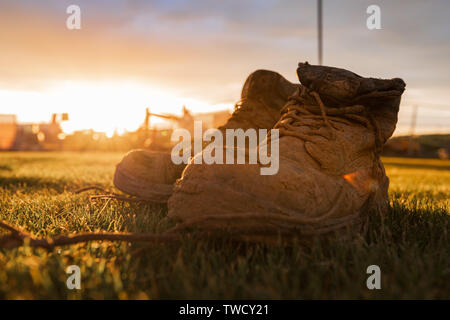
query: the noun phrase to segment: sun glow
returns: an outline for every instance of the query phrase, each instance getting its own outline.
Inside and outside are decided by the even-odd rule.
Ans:
[[[227,105],[214,106],[208,103],[190,98],[181,97],[173,91],[165,89],[133,82],[63,82],[51,88],[41,91],[20,91],[0,90],[0,113],[10,113],[17,114],[19,122],[34,122],[49,121],[52,113],[69,112],[69,121],[63,123],[63,129],[67,133],[83,129],[91,129],[111,135],[115,132],[122,133],[126,130],[131,131],[135,130],[143,123],[145,115],[145,108],[149,107],[151,112],[181,114],[182,106],[186,105],[192,112],[207,112],[231,107]],[[152,119],[153,124],[162,121],[157,119]]]

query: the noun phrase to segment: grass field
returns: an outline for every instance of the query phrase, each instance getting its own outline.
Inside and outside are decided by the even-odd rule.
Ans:
[[[329,242],[317,241],[309,248],[295,246],[290,248],[256,245],[237,245],[226,242],[204,242],[185,241],[181,246],[173,245],[146,246],[141,244],[98,242],[68,246],[49,252],[45,250],[26,247],[9,250],[0,249],[0,299],[30,298],[53,299],[135,299],[185,298],[196,299],[257,298],[278,299],[345,298],[382,299],[415,298],[419,299],[450,298],[450,161],[413,159],[385,158],[384,162],[390,179],[391,210],[385,218],[372,217],[367,235],[346,239],[335,239]],[[141,231],[160,232],[169,226],[163,219],[167,211],[163,206],[120,203],[116,201],[91,203],[87,194],[72,194],[73,190],[91,184],[111,188],[114,166],[123,155],[115,153],[0,153],[0,218],[22,227],[38,236],[46,236],[84,231]],[[67,290],[65,268],[73,264],[81,266],[82,290]],[[382,290],[368,290],[366,286],[366,267],[373,264],[381,267]]]

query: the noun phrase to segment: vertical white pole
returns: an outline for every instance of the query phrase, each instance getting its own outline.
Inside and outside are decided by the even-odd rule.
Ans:
[[[323,57],[323,32],[322,9],[322,0],[318,0],[317,6],[318,22],[318,61],[319,65],[322,65]]]

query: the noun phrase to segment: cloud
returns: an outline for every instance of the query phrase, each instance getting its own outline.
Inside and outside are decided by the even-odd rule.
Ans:
[[[209,0],[96,1],[78,0],[82,13],[82,31],[70,31],[65,28],[65,8],[74,1],[38,1],[24,0],[19,2],[3,2],[0,6],[0,39],[2,46],[0,53],[0,89],[41,89],[63,80],[131,80],[173,88],[181,94],[213,103],[231,103],[239,98],[240,87],[249,73],[258,68],[272,69],[284,74],[290,81],[297,81],[295,71],[298,61],[317,62],[316,23],[315,1],[305,0],[274,1],[242,0],[215,1]],[[347,68],[365,76],[404,78],[407,84],[405,101],[414,101],[414,95],[409,96],[408,91],[422,90],[424,99],[445,103],[450,100],[450,63],[449,22],[447,17],[450,7],[450,2],[437,0],[428,2],[412,0],[393,1],[377,0],[382,10],[382,30],[369,31],[366,27],[366,9],[373,1],[344,0],[340,1],[324,1],[324,60],[326,64]]]
[[[292,32],[288,32],[288,25],[276,25],[282,17],[270,18],[272,6],[266,6],[263,11],[254,11],[250,2],[243,6],[236,2],[211,8],[210,2],[203,1],[187,2],[179,1],[170,5],[162,2],[153,2],[151,7],[135,1],[125,6],[118,6],[118,1],[111,6],[81,2],[82,14],[82,31],[70,31],[65,28],[64,20],[66,16],[63,5],[50,6],[47,10],[27,10],[23,7],[9,7],[2,15],[2,22],[10,27],[0,30],[0,36],[6,49],[1,54],[0,71],[4,76],[0,80],[4,87],[35,86],[39,88],[59,79],[71,80],[82,78],[88,79],[131,78],[149,82],[158,81],[168,86],[175,86],[189,94],[209,100],[227,101],[237,99],[236,90],[219,93],[225,88],[236,88],[236,82],[242,83],[248,73],[258,68],[276,68],[289,66],[291,80],[295,80],[295,70],[298,46],[293,46],[290,40],[301,34],[310,35],[313,28],[300,30],[291,28]],[[303,42],[304,50],[313,53],[313,39]]]

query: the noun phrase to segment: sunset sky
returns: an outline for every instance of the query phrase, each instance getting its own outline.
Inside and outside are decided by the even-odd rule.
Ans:
[[[145,107],[150,107],[153,112],[180,113],[183,103],[195,113],[230,108],[238,100],[242,84],[249,73],[260,68],[278,71],[291,81],[298,82],[295,71],[299,61],[317,62],[316,2],[311,0],[204,0],[92,1],[73,0],[48,1],[0,0],[0,114],[15,113],[20,121],[48,121],[52,112],[69,112],[70,120],[66,125],[67,130],[90,128],[102,131],[136,129],[143,120]],[[419,105],[417,132],[450,132],[450,39],[450,1],[380,0],[324,0],[324,64],[346,68],[364,76],[388,78],[401,77],[408,84],[401,107],[397,134],[407,133],[410,127],[412,106]],[[66,9],[71,3],[81,7],[81,30],[67,30],[66,25]],[[381,30],[367,30],[367,6],[377,3],[381,8]]]

